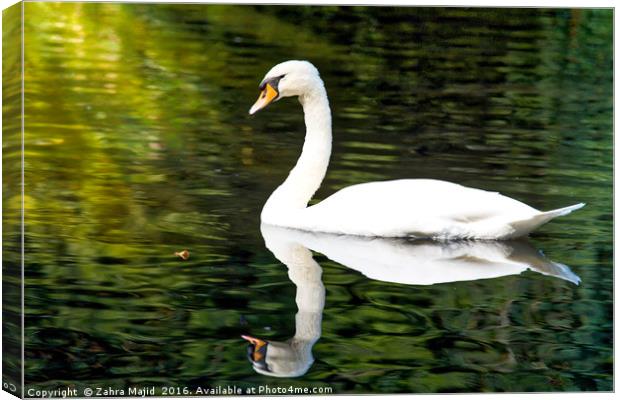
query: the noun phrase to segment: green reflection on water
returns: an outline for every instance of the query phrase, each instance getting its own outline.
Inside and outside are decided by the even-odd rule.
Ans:
[[[331,385],[335,393],[611,390],[612,233],[612,11],[588,10],[297,7],[50,3],[26,3],[26,340],[26,382],[37,387],[151,384],[179,385],[293,383],[305,386]],[[281,102],[252,119],[247,114],[262,76],[274,63],[293,58],[309,59],[321,70],[334,114],[335,141],[331,167],[318,199],[346,185],[376,179],[425,177],[448,180],[505,193],[544,210],[584,201],[589,206],[538,231],[532,241],[552,259],[569,265],[583,280],[580,286],[534,272],[476,281],[414,286],[375,281],[318,255],[326,291],[321,337],[312,350],[316,361],[307,374],[290,381],[256,375],[245,358],[245,345],[238,335],[249,332],[271,340],[286,340],[295,332],[295,289],[284,268],[263,245],[258,218],[262,204],[292,166],[303,142],[303,117],[295,101]],[[182,263],[173,252],[189,248],[191,259]],[[5,146],[4,158],[18,156],[18,148]]]

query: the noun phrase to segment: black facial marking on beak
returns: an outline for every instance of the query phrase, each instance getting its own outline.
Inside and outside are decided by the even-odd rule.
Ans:
[[[286,75],[282,75],[280,76],[264,80],[259,86],[259,90],[263,91],[268,83],[272,88],[273,88],[279,93],[278,87],[279,81]]]
[[[249,113],[251,115],[262,109],[266,107],[273,102],[279,100],[280,94],[278,88],[280,80],[285,76],[283,75],[277,77],[264,80],[259,86],[260,92],[259,97],[252,107],[250,108]]]
[[[267,354],[268,344],[261,346],[257,349],[257,345],[250,343],[247,348],[247,356],[249,361],[255,366],[260,369],[264,371],[270,371],[270,369],[266,362],[266,358]]]

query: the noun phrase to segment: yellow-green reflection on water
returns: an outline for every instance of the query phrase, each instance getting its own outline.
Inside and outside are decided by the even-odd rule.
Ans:
[[[277,384],[330,385],[336,393],[611,390],[612,338],[612,13],[608,10],[588,10],[290,7],[55,3],[26,3],[25,54],[26,216],[26,385],[44,389],[66,384],[123,387],[136,384],[188,386]],[[301,150],[304,119],[295,101],[283,101],[251,119],[247,114],[264,73],[276,62],[296,58],[310,59],[322,71],[334,115],[334,154],[319,199],[346,185],[377,179],[416,177],[443,179],[501,192],[545,210],[583,201],[589,206],[538,231],[531,241],[552,260],[566,264],[581,278],[581,284],[531,272],[491,279],[420,286],[376,281],[317,254],[326,291],[321,337],[313,347],[314,364],[304,376],[285,381],[256,374],[248,363],[241,334],[250,333],[276,342],[293,336],[295,328],[295,289],[284,266],[266,249],[258,226],[262,203],[285,176]],[[184,263],[172,254],[186,247],[192,256]],[[4,158],[18,157],[18,147],[5,147]]]

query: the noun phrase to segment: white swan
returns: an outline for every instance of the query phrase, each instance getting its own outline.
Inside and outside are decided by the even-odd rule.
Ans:
[[[515,241],[453,241],[407,240],[391,238],[377,238],[309,232],[263,224],[261,230],[266,246],[288,269],[288,276],[296,287],[295,301],[298,309],[295,319],[295,335],[285,341],[264,340],[248,335],[241,336],[250,342],[248,356],[255,371],[261,374],[276,377],[296,377],[305,374],[315,361],[312,352],[314,344],[320,339],[322,318],[325,301],[325,288],[322,281],[322,268],[314,259],[311,250],[319,252],[344,266],[360,272],[368,278],[379,281],[413,285],[431,285],[490,279],[519,274],[529,270],[578,284],[581,280],[568,266],[549,260],[525,240]]]
[[[302,230],[375,237],[415,237],[445,239],[508,239],[524,236],[553,218],[567,214],[585,205],[581,203],[560,209],[543,212],[501,194],[470,188],[444,181],[425,179],[411,179],[364,183],[344,188],[316,205],[306,207],[309,201],[322,182],[328,166],[332,143],[331,122],[331,113],[325,88],[317,70],[310,62],[293,60],[278,64],[268,72],[260,85],[261,94],[248,113],[253,114],[271,103],[284,97],[297,96],[303,108],[306,127],[305,141],[301,156],[285,181],[270,196],[261,213],[262,223],[295,228]]]

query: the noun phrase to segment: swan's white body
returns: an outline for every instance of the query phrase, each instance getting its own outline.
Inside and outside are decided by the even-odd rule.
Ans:
[[[582,207],[583,203],[560,209],[544,212],[498,193],[479,190],[448,182],[428,179],[413,179],[366,183],[344,188],[316,205],[306,206],[322,182],[328,166],[332,142],[331,113],[325,88],[316,68],[306,61],[288,61],[277,65],[267,73],[264,82],[272,82],[278,86],[275,99],[288,96],[298,96],[303,108],[306,127],[306,136],[301,156],[283,184],[274,191],[264,206],[261,216],[262,223],[311,231],[366,236],[395,237],[413,237],[447,239],[508,239],[524,236],[553,218],[564,215]],[[266,106],[271,100],[260,100],[250,110],[251,114]]]

